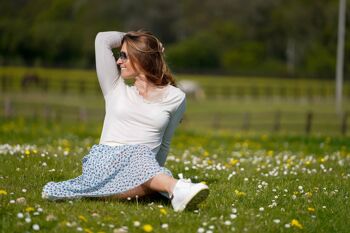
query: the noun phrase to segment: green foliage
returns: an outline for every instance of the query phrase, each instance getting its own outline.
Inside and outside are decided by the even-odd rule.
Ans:
[[[171,1],[153,0],[144,1],[142,5],[136,1],[107,0],[102,3],[94,0],[79,1],[75,0],[38,0],[26,1],[16,0],[10,1],[0,0],[0,65],[8,65],[63,66],[67,67],[94,68],[94,37],[100,31],[114,30],[125,31],[144,29],[154,32],[163,42],[166,47],[166,54],[169,62],[175,71],[210,72],[218,71],[233,74],[246,74],[296,76],[308,76],[330,78],[334,76],[335,64],[335,47],[337,40],[338,0],[304,1],[300,0],[292,1],[249,1],[239,0],[235,1],[207,0],[200,3],[194,0]],[[349,56],[345,56],[345,77],[349,72]],[[346,35],[346,54],[348,54],[350,37]],[[350,25],[350,18],[346,17],[346,25]],[[345,34],[350,33],[348,26]],[[349,3],[346,11],[350,11]]]
[[[219,66],[219,58],[220,52],[217,45],[217,39],[212,34],[208,33],[200,33],[193,37],[189,38],[174,46],[169,48],[167,52],[167,59],[169,60],[170,66],[176,69],[189,70],[206,70],[216,68]]]

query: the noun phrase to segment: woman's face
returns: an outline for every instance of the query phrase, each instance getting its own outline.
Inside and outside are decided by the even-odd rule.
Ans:
[[[133,67],[129,58],[127,48],[126,43],[123,43],[122,48],[121,46],[120,54],[117,61],[117,66],[118,64],[121,70],[121,77],[125,79],[131,79],[135,78],[138,74],[138,73]]]

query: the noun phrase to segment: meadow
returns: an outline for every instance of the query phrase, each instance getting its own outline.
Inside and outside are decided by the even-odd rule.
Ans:
[[[107,200],[85,199],[56,202],[41,199],[41,191],[44,184],[50,181],[59,181],[72,178],[81,174],[81,160],[92,145],[99,142],[100,124],[72,124],[68,123],[54,124],[18,119],[11,120],[2,119],[0,127],[0,217],[0,232],[119,232],[301,232],[348,232],[350,225],[349,203],[350,187],[350,141],[348,137],[308,136],[285,136],[269,134],[251,134],[216,132],[199,133],[180,128],[175,135],[166,165],[173,173],[174,177],[183,177],[196,182],[206,182],[210,188],[210,194],[207,200],[195,210],[178,213],[173,211],[168,200],[156,195],[150,197],[127,200]]]
[[[204,182],[210,186],[210,194],[207,200],[194,210],[177,213],[173,211],[170,202],[159,195],[127,200],[110,200],[86,199],[52,202],[41,199],[41,189],[47,182],[66,180],[81,175],[81,161],[93,145],[99,142],[103,118],[103,98],[97,85],[96,75],[93,71],[3,67],[0,71],[0,77],[11,77],[11,89],[1,88],[0,100],[0,232],[83,232],[87,233],[108,232],[118,233],[127,232],[200,232],[347,232],[350,227],[349,201],[350,189],[350,134],[340,134],[338,119],[334,109],[332,81],[322,80],[263,78],[217,77],[186,75],[179,76],[179,80],[184,79],[196,80],[209,93],[207,98],[200,100],[189,98],[185,117],[174,136],[166,165],[176,177],[182,177],[197,182]],[[34,72],[52,81],[47,91],[34,86],[24,89],[21,85],[21,79],[26,72]],[[313,133],[305,134],[305,113],[314,112]],[[273,131],[275,115],[279,112],[284,113],[280,117],[281,129],[277,132]],[[62,79],[71,82],[67,92],[62,92]],[[241,127],[247,117],[252,119],[249,129]],[[349,111],[348,96],[345,91],[344,112]],[[78,89],[83,78],[87,79],[84,92]],[[243,86],[254,92],[241,92]],[[349,84],[345,83],[345,90],[349,90]],[[9,108],[11,115],[5,115]],[[313,95],[309,94],[314,87]]]

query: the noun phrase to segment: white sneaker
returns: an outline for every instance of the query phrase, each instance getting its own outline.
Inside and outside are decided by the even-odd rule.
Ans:
[[[208,186],[202,183],[197,183],[195,184],[190,182],[183,179],[180,179],[176,184],[173,190],[173,193],[171,203],[176,213],[184,210],[185,208],[190,209],[197,206],[198,204],[206,199],[209,193],[209,189]]]

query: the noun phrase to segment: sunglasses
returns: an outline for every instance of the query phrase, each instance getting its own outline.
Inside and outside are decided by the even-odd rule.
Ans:
[[[125,52],[121,51],[120,51],[118,55],[118,59],[120,59],[124,62],[128,60],[128,57]]]

